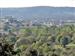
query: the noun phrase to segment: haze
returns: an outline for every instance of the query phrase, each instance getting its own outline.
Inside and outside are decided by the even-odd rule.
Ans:
[[[26,7],[39,6],[48,6],[61,7],[75,7],[75,0],[0,0],[0,5],[1,9],[3,7]]]

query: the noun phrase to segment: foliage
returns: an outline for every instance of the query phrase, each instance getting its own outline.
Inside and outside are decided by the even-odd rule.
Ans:
[[[3,45],[2,46],[3,47],[6,45],[8,45],[7,47],[7,49],[9,49],[9,50],[6,51],[6,50],[1,48],[2,47],[0,46],[0,51],[1,49],[0,54],[0,56],[3,55],[3,54],[9,56],[14,56],[12,55],[17,56],[73,56],[75,55],[74,51],[75,53],[75,26],[73,25],[65,25],[61,26],[58,26],[60,27],[54,26],[49,27],[45,26],[34,26],[30,28],[27,28],[23,27],[25,28],[20,28],[18,32],[20,33],[18,34],[11,34],[15,32],[13,31],[12,31],[3,37],[3,35],[0,34],[1,39],[0,37],[1,42],[0,40],[0,45]],[[12,44],[14,45],[10,48],[12,48],[12,51],[10,49],[9,48],[8,46],[11,46],[10,44]],[[4,53],[2,54],[1,53],[2,51]],[[12,53],[12,52],[13,51],[15,54]],[[16,33],[16,28],[15,31]],[[5,44],[3,44],[4,42]],[[3,41],[2,39],[3,38]],[[6,54],[7,53],[9,54]]]

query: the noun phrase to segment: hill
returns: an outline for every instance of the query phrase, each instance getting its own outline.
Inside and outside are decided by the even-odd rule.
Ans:
[[[3,10],[1,12],[3,17],[6,16],[12,16],[19,19],[29,20],[27,19],[32,20],[36,19],[40,21],[40,20],[43,21],[43,20],[47,21],[52,19],[57,20],[62,19],[60,20],[64,19],[63,20],[71,19],[75,20],[75,8],[73,7],[56,7],[42,6],[39,6],[35,7],[30,7],[16,8],[0,8],[1,9]]]

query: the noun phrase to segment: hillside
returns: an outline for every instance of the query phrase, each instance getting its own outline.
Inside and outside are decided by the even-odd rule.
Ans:
[[[66,19],[64,20],[69,19],[73,19],[74,21],[75,17],[75,8],[73,7],[56,7],[42,6],[39,6],[35,7],[31,7],[17,8],[2,8],[2,12],[1,10],[2,16],[12,16],[19,19],[23,19],[27,20],[27,19],[31,20],[38,19],[39,21],[42,20],[46,20],[49,19],[47,20],[53,19],[55,20],[64,19],[62,20]],[[1,8],[0,7],[0,9],[1,9]]]

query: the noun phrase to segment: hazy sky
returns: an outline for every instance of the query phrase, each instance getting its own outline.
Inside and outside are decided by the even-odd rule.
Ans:
[[[75,0],[0,0],[0,7],[26,7],[39,6],[59,6],[57,7],[62,6],[66,6],[75,7]]]

